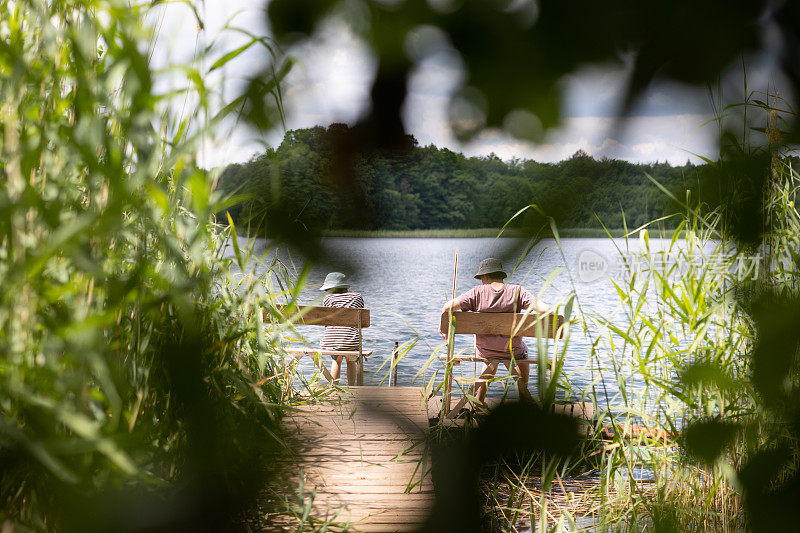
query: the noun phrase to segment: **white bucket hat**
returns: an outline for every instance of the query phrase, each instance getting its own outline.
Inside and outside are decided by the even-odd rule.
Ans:
[[[330,272],[326,277],[321,287],[321,291],[326,291],[332,289],[338,289],[340,288],[345,289],[349,289],[349,284],[343,282],[346,278],[345,274],[338,272]]]

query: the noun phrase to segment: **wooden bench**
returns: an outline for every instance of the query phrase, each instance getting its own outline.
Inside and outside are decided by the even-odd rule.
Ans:
[[[504,335],[518,337],[532,337],[556,339],[562,339],[567,328],[562,315],[526,313],[453,312],[441,314],[440,332],[449,332],[453,326],[452,334]],[[480,362],[497,365],[504,360],[489,359],[475,355],[455,355],[453,343],[449,341],[447,355],[438,357],[446,363],[445,390],[443,397],[443,408],[446,416],[450,413],[450,400],[452,389],[452,367],[464,362]],[[537,358],[528,358],[514,361],[519,365],[538,364]],[[466,396],[455,407],[456,412],[466,401]],[[481,380],[477,380],[470,390],[471,395]],[[554,361],[550,361],[551,371],[552,372]],[[451,316],[454,321],[451,326]]]
[[[358,351],[343,351],[316,349],[306,347],[301,349],[291,348],[284,350],[298,360],[307,355],[311,357],[324,376],[329,382],[333,382],[333,378],[322,361],[322,355],[343,356],[347,361],[357,361],[357,385],[363,385],[363,359],[372,355],[372,351],[366,351],[362,349],[362,328],[370,327],[370,310],[359,308],[339,308],[319,306],[294,306],[290,307],[282,307],[281,312],[292,322],[296,325],[335,326],[355,327],[358,331]]]

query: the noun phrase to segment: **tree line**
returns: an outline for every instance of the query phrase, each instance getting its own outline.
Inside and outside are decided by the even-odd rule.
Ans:
[[[495,155],[472,157],[431,145],[422,147],[409,135],[406,149],[365,152],[349,163],[355,178],[344,183],[333,170],[343,162],[336,158],[337,140],[345,138],[349,132],[347,125],[333,124],[327,128],[317,127],[288,131],[280,145],[253,157],[249,162],[230,164],[221,174],[217,188],[226,194],[241,195],[242,200],[228,210],[237,226],[257,235],[269,224],[298,225],[311,230],[349,229],[362,230],[383,230],[500,228],[525,205],[536,204],[538,210],[530,209],[514,221],[512,225],[532,224],[545,215],[554,217],[560,226],[576,228],[609,228],[634,227],[671,214],[680,209],[647,175],[683,199],[686,191],[697,186],[702,165],[673,166],[667,163],[634,163],[613,159],[596,159],[579,150],[572,157],[557,163],[542,163],[532,160],[503,161]]]

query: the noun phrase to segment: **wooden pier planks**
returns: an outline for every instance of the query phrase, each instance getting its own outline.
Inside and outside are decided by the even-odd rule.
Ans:
[[[350,387],[333,399],[317,405],[303,406],[285,419],[284,424],[289,433],[296,437],[299,466],[292,481],[299,483],[300,467],[306,494],[316,487],[312,515],[319,519],[328,519],[338,512],[335,522],[350,522],[357,531],[414,531],[424,523],[434,503],[434,492],[430,472],[430,462],[425,456],[424,431],[429,426],[422,387]]]

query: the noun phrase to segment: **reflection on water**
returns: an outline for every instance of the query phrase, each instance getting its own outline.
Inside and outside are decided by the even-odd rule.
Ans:
[[[314,265],[310,281],[318,284],[305,289],[302,294],[303,303],[320,303],[322,294],[318,287],[327,273],[335,270],[347,273],[352,290],[362,293],[371,314],[371,328],[364,330],[364,348],[375,352],[365,365],[364,384],[376,385],[384,378],[388,364],[380,374],[377,370],[390,355],[395,343],[417,340],[417,344],[399,364],[398,385],[408,385],[430,355],[443,342],[437,331],[441,307],[452,295],[454,256],[459,251],[457,292],[461,293],[478,283],[473,277],[481,259],[491,256],[502,258],[511,283],[519,283],[554,307],[561,306],[573,289],[577,296],[576,314],[612,316],[618,314],[619,297],[609,278],[619,278],[623,267],[622,257],[609,239],[563,239],[561,251],[553,240],[545,240],[534,247],[514,270],[514,265],[524,252],[525,241],[516,239],[384,238],[328,238],[323,243],[325,263]],[[591,342],[580,326],[572,329],[564,367],[572,398],[595,393],[601,406],[618,392],[612,375],[604,373],[605,383],[592,389],[593,377],[598,372],[589,361]],[[302,257],[282,249],[277,256],[299,271],[303,264]],[[311,346],[318,345],[323,328],[305,327],[302,332]],[[456,339],[456,350],[471,351],[473,342],[469,336],[461,335]],[[438,369],[437,380],[441,379],[441,365],[435,363],[425,375],[427,381]],[[650,239],[651,250],[668,246],[669,241]],[[312,363],[305,357],[302,363],[305,373],[314,372]],[[502,394],[502,385],[496,384],[490,387],[490,396]],[[474,364],[460,366],[466,376],[472,376]],[[256,251],[264,251],[264,240],[256,240]],[[534,340],[527,339],[528,346],[535,353]],[[630,240],[631,250],[637,249],[639,242]],[[535,393],[535,379],[531,378],[531,390]],[[498,375],[506,375],[502,365]],[[623,324],[625,316],[618,316]]]

